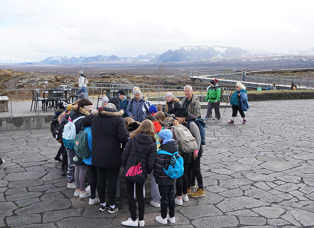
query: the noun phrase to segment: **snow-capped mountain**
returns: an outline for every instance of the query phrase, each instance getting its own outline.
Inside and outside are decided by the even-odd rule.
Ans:
[[[176,49],[172,49],[167,51],[162,54],[154,59],[154,62],[166,63],[169,62],[198,62],[205,61],[213,59],[232,58],[246,56],[250,54],[243,49],[239,48],[232,47],[212,46],[189,46],[187,47],[183,47]]]

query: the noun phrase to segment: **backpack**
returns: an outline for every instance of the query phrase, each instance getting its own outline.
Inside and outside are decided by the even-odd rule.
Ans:
[[[61,123],[59,124],[58,131],[58,135],[57,133],[56,138],[58,142],[62,143],[63,139],[62,140],[62,136],[64,128],[64,127],[68,122],[68,115],[66,115],[61,119]]]
[[[73,147],[77,156],[80,158],[84,159],[89,157],[91,154],[88,144],[88,135],[87,137],[88,132],[92,129],[90,129],[86,132],[87,131],[81,131],[75,136],[74,145]]]
[[[220,101],[222,101],[224,92],[224,89],[219,86],[215,86],[215,90],[216,92],[217,88],[220,88],[221,92],[220,97]]]
[[[205,130],[206,124],[204,120],[199,118],[196,118],[194,121],[198,127],[199,129],[200,134],[201,138],[201,145],[205,145],[206,143],[205,134]],[[194,120],[192,120],[188,122],[188,127],[190,130],[190,125],[191,121],[192,121]]]
[[[183,158],[179,155],[178,151],[172,154],[166,151],[162,150],[161,150],[156,153],[158,154],[162,154],[171,156],[171,160],[167,170],[164,167],[163,169],[167,176],[173,179],[175,179],[179,178],[183,175],[184,171],[184,162]]]
[[[182,125],[177,125],[179,126],[172,126],[171,128],[173,131],[177,141],[178,142],[179,150],[185,153],[191,153],[199,149],[197,145],[196,139],[193,136],[188,128]]]
[[[60,124],[58,120],[60,114],[55,114],[57,115],[54,115],[51,121],[51,132],[53,137],[56,138],[57,138],[59,126]]]
[[[64,125],[64,129],[62,135],[63,142],[64,146],[70,149],[73,149],[75,136],[76,136],[76,129],[75,122],[79,120],[80,119],[85,118],[85,116],[81,116],[72,121],[69,117],[68,122],[68,123]]]

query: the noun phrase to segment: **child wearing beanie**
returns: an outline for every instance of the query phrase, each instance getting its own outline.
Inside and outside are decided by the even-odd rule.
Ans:
[[[155,220],[159,223],[163,224],[167,224],[168,220],[171,224],[175,224],[175,205],[174,188],[175,180],[170,177],[166,175],[164,169],[167,170],[170,164],[172,156],[164,154],[158,154],[158,152],[155,160],[154,175],[156,179],[161,197],[161,215],[156,216]],[[178,146],[177,141],[173,139],[173,135],[170,129],[163,129],[158,134],[161,145],[160,150],[162,150],[172,154],[178,151]],[[169,216],[167,211],[169,206]]]

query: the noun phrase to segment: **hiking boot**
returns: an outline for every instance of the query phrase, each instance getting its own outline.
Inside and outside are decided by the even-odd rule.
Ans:
[[[108,213],[112,214],[118,212],[118,210],[121,210],[123,208],[117,204],[116,203],[114,208],[113,208],[109,206],[109,208]]]
[[[227,123],[229,124],[234,124],[234,120],[232,120]]]
[[[192,193],[191,188],[188,188],[187,191],[187,195],[190,195]]]
[[[191,194],[190,197],[195,198],[204,197],[205,195],[205,190],[201,188],[198,188],[197,191]]]
[[[246,124],[246,120],[244,118],[242,124]]]
[[[158,223],[165,224],[163,225],[167,224],[167,217],[163,219],[160,215],[158,217],[157,215],[155,219]]]
[[[138,225],[138,220],[137,218],[134,222],[131,218],[126,219],[128,220],[122,222],[121,224],[125,226],[137,227]]]

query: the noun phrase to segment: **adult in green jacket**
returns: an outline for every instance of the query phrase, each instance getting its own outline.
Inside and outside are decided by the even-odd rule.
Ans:
[[[212,110],[214,107],[215,113],[215,115],[218,121],[220,118],[220,101],[221,91],[220,87],[216,87],[216,83],[214,80],[210,80],[210,85],[207,92],[207,97],[206,95],[205,101],[208,102],[206,118],[205,117],[205,121],[208,121],[212,114]]]

